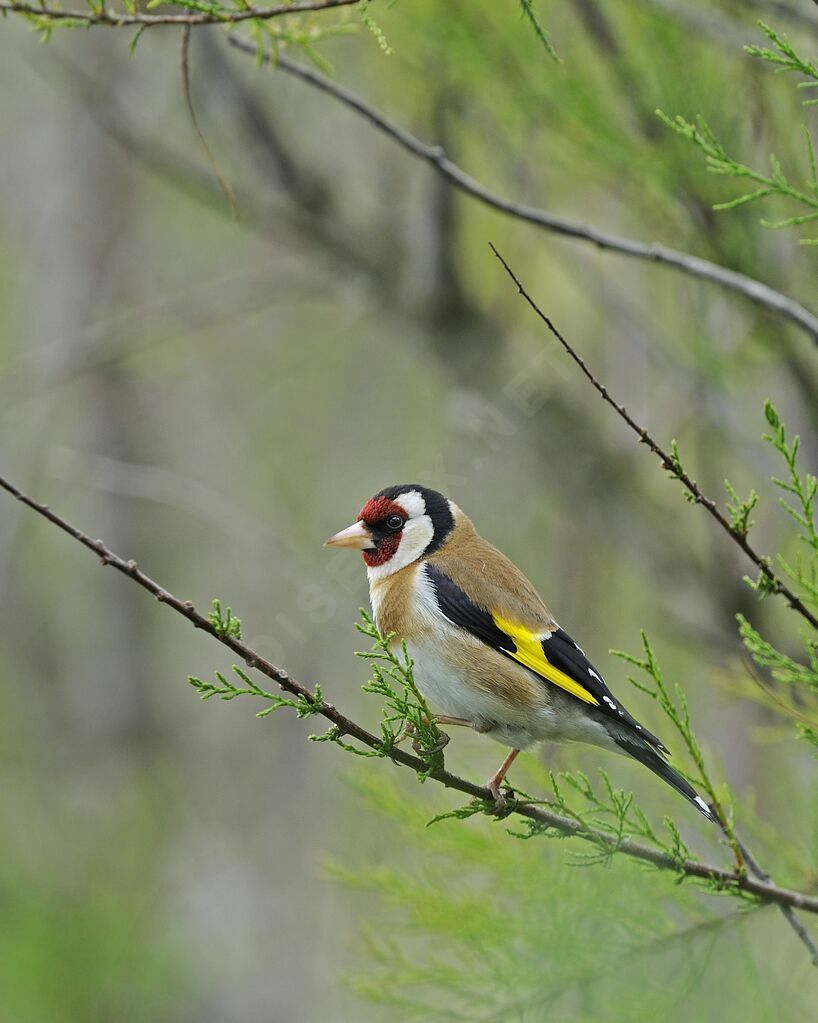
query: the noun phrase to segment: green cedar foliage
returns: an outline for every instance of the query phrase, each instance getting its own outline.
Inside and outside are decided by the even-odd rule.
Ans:
[[[764,411],[770,431],[765,437],[782,461],[785,470],[780,477],[773,477],[772,482],[783,493],[778,502],[794,523],[794,557],[778,556],[778,565],[791,581],[803,602],[813,608],[818,608],[818,532],[815,521],[818,480],[811,472],[803,472],[798,466],[799,436],[788,439],[785,426],[773,404],[767,400]],[[752,661],[771,678],[774,687],[788,689],[792,715],[797,718],[799,735],[814,746],[818,746],[818,638],[811,629],[800,630],[801,660],[784,652],[762,636],[743,614],[737,617],[742,641]],[[746,580],[763,597],[766,591],[760,579]]]
[[[680,115],[673,118],[658,110],[657,115],[672,130],[695,145],[704,154],[707,168],[711,173],[749,182],[753,187],[737,196],[713,205],[714,210],[728,210],[771,197],[783,199],[791,206],[804,211],[775,220],[761,220],[763,226],[774,229],[796,227],[818,220],[818,172],[813,141],[806,125],[801,124],[806,170],[802,186],[796,185],[786,174],[780,161],[774,154],[770,154],[770,171],[757,170],[729,154],[701,114],[692,123]],[[797,84],[798,89],[813,89],[818,87],[818,63],[799,54],[787,37],[760,21],[760,26],[775,48],[754,45],[745,47],[746,52],[773,65],[778,72],[793,72],[803,77]],[[799,238],[800,245],[817,245],[818,237]],[[804,100],[804,106],[818,105],[818,97]]]

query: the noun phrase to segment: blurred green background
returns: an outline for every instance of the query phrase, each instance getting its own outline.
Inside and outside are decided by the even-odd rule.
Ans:
[[[776,467],[760,440],[766,396],[801,438],[805,466],[818,465],[818,355],[810,338],[738,297],[677,273],[566,241],[476,206],[331,100],[230,50],[222,30],[195,30],[191,44],[192,93],[202,128],[241,209],[234,223],[184,111],[176,30],[149,30],[130,57],[124,31],[58,32],[46,47],[17,19],[0,23],[0,466],[13,481],[201,608],[217,595],[240,615],[249,644],[370,726],[378,724],[352,624],[368,593],[359,559],[320,547],[381,486],[414,480],[446,491],[528,575],[620,694],[630,687],[608,648],[635,650],[646,627],[669,676],[682,682],[714,772],[738,793],[738,821],[780,883],[818,879],[815,765],[787,723],[760,706],[738,644],[733,614],[741,609],[786,647],[796,625],[771,601],[760,606],[741,579],[749,565],[605,408],[524,305],[488,248],[491,239],[610,389],[661,441],[677,438],[691,474],[716,497],[724,479],[764,494],[755,516],[759,548],[782,550],[790,529],[765,481]],[[582,1021],[814,1019],[818,987],[806,953],[774,910],[736,916],[737,904],[696,893],[627,863],[584,870],[567,865],[564,843],[514,841],[501,825],[475,820],[423,827],[455,798],[304,740],[317,726],[280,715],[257,722],[249,705],[200,703],[184,678],[230,668],[223,651],[36,517],[5,497],[0,504],[0,1023],[347,1021],[410,1018]],[[367,30],[319,44],[340,79],[500,193],[626,235],[703,255],[816,305],[816,251],[796,247],[796,232],[766,232],[754,207],[714,214],[711,204],[738,193],[733,183],[707,175],[699,154],[661,126],[653,111],[705,115],[731,152],[762,168],[773,149],[796,179],[808,173],[798,126],[818,120],[789,82],[741,52],[764,16],[813,54],[818,47],[818,10],[812,3],[595,2],[540,5],[562,64],[553,63],[513,2],[403,0],[372,12],[395,52],[386,56]],[[670,812],[701,856],[726,857],[706,825],[640,767],[579,747],[529,753],[519,777],[543,786],[537,765],[607,770],[656,816]],[[446,763],[478,780],[496,768],[499,748],[476,735],[455,735]],[[650,701],[633,692],[627,704],[650,725],[661,727]]]

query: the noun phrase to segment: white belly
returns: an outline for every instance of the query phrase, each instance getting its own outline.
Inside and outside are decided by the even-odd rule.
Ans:
[[[408,644],[407,649],[414,663],[414,679],[419,690],[430,703],[430,709],[452,717],[462,718],[473,723],[474,727],[502,744],[522,749],[541,739],[546,738],[556,722],[548,721],[552,716],[547,707],[535,712],[513,708],[507,702],[477,688],[469,678],[468,670],[448,660],[435,645]]]
[[[530,700],[520,705],[490,691],[490,685],[479,684],[464,646],[473,645],[475,664],[485,658],[486,650],[480,641],[463,633],[442,615],[424,573],[418,572],[414,580],[417,620],[416,639],[407,641],[408,652],[414,663],[414,679],[419,690],[429,702],[431,711],[471,722],[476,730],[507,746],[523,749],[538,741],[580,741],[618,750],[603,726],[587,716],[584,704],[562,690],[543,682],[543,699],[541,704],[532,706]],[[370,579],[372,607],[377,619],[380,594]],[[515,664],[514,669],[527,676],[527,669]]]

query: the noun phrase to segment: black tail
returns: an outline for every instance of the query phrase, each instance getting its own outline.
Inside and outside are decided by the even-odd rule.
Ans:
[[[693,804],[708,820],[714,820],[713,815],[707,804],[684,778],[668,764],[664,757],[653,748],[640,736],[633,736],[620,731],[617,735],[611,732],[611,736],[623,751],[647,767]]]

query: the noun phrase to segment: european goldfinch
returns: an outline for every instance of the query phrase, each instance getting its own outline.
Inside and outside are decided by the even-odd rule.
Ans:
[[[326,540],[326,547],[361,549],[367,570],[373,614],[381,634],[394,634],[396,644],[404,639],[414,664],[415,683],[426,698],[444,713],[435,716],[440,723],[469,726],[512,749],[487,785],[500,806],[504,801],[500,787],[518,752],[539,741],[580,741],[630,756],[649,768],[712,820],[711,810],[689,783],[665,762],[666,747],[624,708],[578,645],[558,624],[522,571],[481,536],[456,504],[435,491],[413,483],[385,488],[364,504],[355,523]]]

